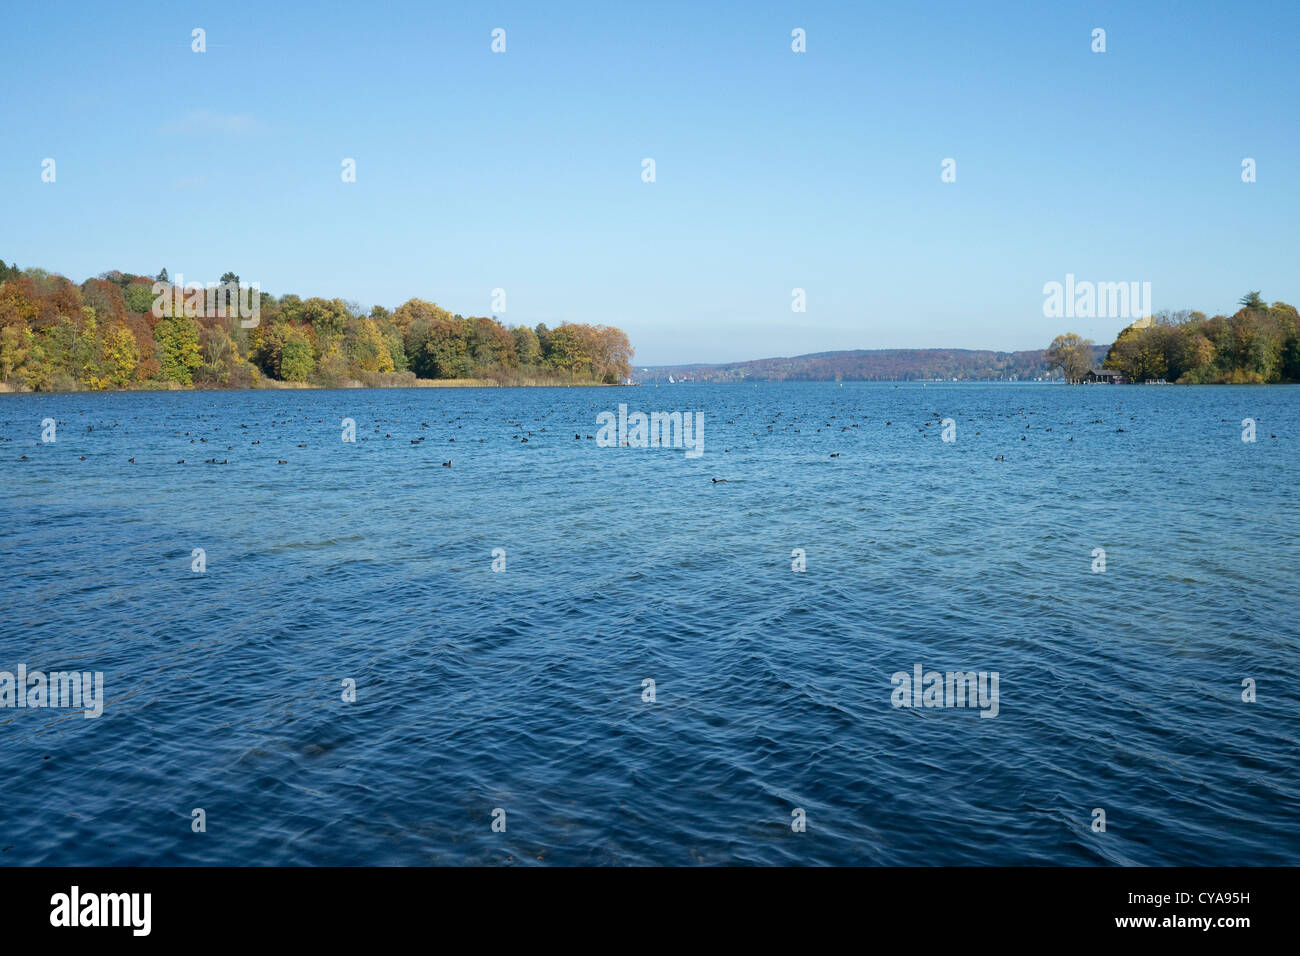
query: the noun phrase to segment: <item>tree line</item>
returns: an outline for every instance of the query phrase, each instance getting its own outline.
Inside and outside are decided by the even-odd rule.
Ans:
[[[1148,323],[1137,323],[1121,332],[1108,351],[1103,366],[1121,373],[1132,382],[1163,380],[1180,384],[1264,384],[1300,381],[1300,315],[1295,307],[1281,301],[1267,304],[1257,292],[1250,292],[1239,300],[1240,309],[1230,316],[1218,315],[1208,317],[1199,311],[1157,312]],[[1093,343],[1073,333],[1057,336],[1047,350],[1048,361],[1061,368],[1068,381],[1080,381],[1092,366]]]
[[[380,305],[366,310],[345,300],[260,293],[258,322],[246,329],[236,310],[219,316],[211,309],[185,310],[187,291],[172,287],[165,268],[155,278],[110,270],[81,284],[36,268],[21,269],[0,259],[0,381],[15,389],[56,391],[163,387],[248,388],[271,381],[336,387],[354,383],[379,386],[416,384],[417,379],[470,379],[503,384],[619,383],[630,374],[633,350],[624,331],[611,326],[570,323],[508,327],[492,318],[453,314],[433,303],[414,297],[392,311]],[[165,292],[171,305],[155,310],[155,283]],[[221,281],[238,286],[240,277],[228,271]]]

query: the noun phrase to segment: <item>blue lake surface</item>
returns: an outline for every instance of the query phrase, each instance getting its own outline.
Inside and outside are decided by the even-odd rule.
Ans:
[[[1300,864],[1300,545],[1300,388],[808,383],[568,389],[436,389],[0,395],[0,669],[103,671],[104,712],[0,708],[0,864]],[[597,414],[628,409],[704,413],[704,455],[692,460],[681,449],[597,447]],[[967,707],[894,707],[891,674],[923,670],[998,672],[998,716]],[[42,419],[57,420],[57,441],[41,443]],[[355,419],[357,442],[341,441],[341,418]],[[1257,441],[1242,441],[1242,419],[1257,422]],[[192,832],[193,809],[206,811],[206,833]],[[206,552],[206,572],[190,570],[195,548]],[[1106,832],[1092,831],[1094,808],[1106,811]],[[805,549],[806,571],[792,571],[793,549]],[[956,442],[941,440],[944,418],[955,422]],[[795,808],[806,812],[806,833],[791,828]]]

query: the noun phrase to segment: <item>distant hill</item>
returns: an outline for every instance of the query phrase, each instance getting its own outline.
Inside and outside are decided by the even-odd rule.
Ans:
[[[1056,380],[1061,377],[1060,370],[1048,366],[1044,350],[1003,352],[988,350],[949,349],[885,349],[822,352],[783,358],[771,358],[731,363],[670,366],[634,367],[633,381],[648,383],[667,382],[670,375],[676,380],[716,382],[753,381],[911,381],[915,380],[1008,381]],[[1094,363],[1099,366],[1106,356],[1109,345],[1094,346]]]

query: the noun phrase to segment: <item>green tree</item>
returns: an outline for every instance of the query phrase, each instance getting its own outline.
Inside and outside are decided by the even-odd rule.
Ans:
[[[199,345],[199,325],[191,318],[181,315],[162,319],[155,329],[156,353],[164,379],[178,383],[186,387],[193,386],[193,372],[201,366],[202,360]]]
[[[311,374],[315,365],[311,341],[301,329],[289,327],[280,354],[279,368],[280,376],[284,381],[295,382],[306,382]]]
[[[154,299],[151,286],[140,284],[132,284],[126,288],[124,299],[126,309],[135,313],[145,313],[151,311]]]
[[[409,363],[401,334],[395,327],[390,326],[383,329],[382,333],[384,341],[393,363],[395,372],[405,372],[409,370]]]
[[[535,331],[525,326],[519,326],[511,330],[515,339],[516,351],[520,365],[526,368],[533,368],[541,362],[541,350],[540,341]]]
[[[470,355],[469,330],[465,320],[452,318],[436,318],[422,329],[419,325],[412,326],[412,335],[417,337],[417,346],[410,356],[412,370],[420,377],[436,379],[450,379],[471,377],[473,365]]]

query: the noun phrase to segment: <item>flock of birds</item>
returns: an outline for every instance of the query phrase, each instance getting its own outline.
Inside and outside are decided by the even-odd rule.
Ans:
[[[798,415],[782,421],[785,413],[777,411],[766,425],[766,432],[752,431],[751,437],[764,437],[775,434],[778,426],[784,431],[798,434],[803,430],[795,424],[806,425],[809,420]],[[521,421],[508,418],[504,422],[512,428],[511,440],[523,445],[545,433],[547,428],[539,425],[536,431],[531,430]],[[932,426],[942,426],[945,418],[939,411],[932,411],[931,417],[917,426],[918,435],[933,435]],[[860,427],[857,414],[849,414],[850,423],[838,425],[841,434]],[[1012,417],[1025,414],[1034,415],[1038,412],[1021,407],[1015,412],[997,413],[999,417]],[[830,419],[814,429],[818,434],[824,429],[835,429],[837,416],[829,415]],[[466,418],[458,415],[447,420],[446,424],[455,425],[457,430],[464,430]],[[205,465],[229,465],[229,457],[218,460],[215,456],[204,460]],[[182,437],[190,437],[190,443],[210,443],[207,436],[192,437],[187,430]],[[421,446],[429,436],[419,435],[409,440],[412,446]],[[289,426],[293,424],[293,419],[269,422],[271,427]],[[1103,425],[1105,420],[1098,418],[1082,423],[1086,425]],[[1005,454],[994,456],[992,461],[1003,462],[1007,460]],[[712,477],[712,484],[725,483],[729,479]],[[431,427],[428,422],[421,422],[419,427],[422,432]],[[383,440],[390,440],[394,437],[390,431],[383,433]],[[449,459],[441,463],[443,467],[452,468],[453,461]],[[250,446],[258,446],[263,442],[260,438],[250,441]],[[276,465],[287,465],[289,460],[276,458]],[[843,452],[831,452],[829,458],[840,458]],[[376,425],[371,435],[378,436],[382,429]],[[100,427],[117,428],[119,423],[113,422]],[[90,425],[85,428],[86,433],[94,432],[96,425]],[[584,440],[582,433],[574,433],[574,440]],[[186,458],[176,460],[177,465],[187,465]],[[893,419],[884,422],[885,427],[894,427]],[[360,436],[357,441],[369,441],[371,436]],[[24,454],[17,460],[28,461],[30,456]],[[239,428],[247,430],[250,425],[241,422]],[[234,451],[235,445],[228,444],[225,451]],[[136,464],[136,457],[129,457],[127,463]],[[1115,431],[1122,434],[1126,429],[1118,426]],[[456,443],[456,437],[448,437],[448,443]],[[1044,427],[1043,432],[1053,432],[1053,427]],[[307,443],[298,443],[297,448],[307,448]],[[736,425],[735,419],[727,420],[727,425]],[[401,424],[397,419],[390,423],[380,419],[390,425]],[[1025,424],[1025,431],[1032,430],[1032,424]],[[325,425],[325,419],[318,419],[316,424]],[[593,440],[594,436],[587,433],[585,440]],[[1019,441],[1027,441],[1027,436],[1022,434]],[[1069,420],[1065,425],[1075,425],[1075,420]],[[56,426],[66,426],[67,422],[57,422]],[[0,441],[12,441],[12,438],[0,438]],[[81,455],[79,461],[87,460],[86,455]],[[864,412],[861,416],[865,422],[868,417]],[[477,443],[484,443],[486,439],[478,438]],[[1130,421],[1136,421],[1136,416],[1130,415]],[[252,427],[260,427],[260,423],[254,422]],[[1075,437],[1071,436],[1066,441],[1073,442]],[[979,437],[981,430],[976,430],[974,434]],[[724,454],[732,450],[724,447]],[[199,416],[201,420],[209,416]],[[1223,417],[1222,422],[1230,421]]]

